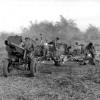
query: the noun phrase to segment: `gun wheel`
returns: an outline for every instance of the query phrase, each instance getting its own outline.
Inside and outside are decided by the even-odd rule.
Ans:
[[[61,62],[57,60],[55,60],[54,63],[55,66],[60,66],[61,64]]]
[[[31,60],[30,65],[30,73],[33,77],[36,72],[37,62],[36,60],[35,60]]]
[[[11,65],[8,59],[5,59],[3,62],[3,74],[5,77],[9,76],[11,69],[11,67],[10,69]]]

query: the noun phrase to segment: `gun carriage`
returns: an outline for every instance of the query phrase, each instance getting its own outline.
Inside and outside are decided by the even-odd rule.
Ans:
[[[55,47],[53,43],[47,43],[46,48],[45,45],[38,45],[35,53],[35,57],[36,55],[41,58],[42,58],[41,61],[45,61],[43,60],[48,61],[53,61],[56,66],[58,66],[62,64],[63,60],[67,53],[66,46],[66,44],[62,43],[57,43]]]
[[[27,71],[31,72],[29,73],[34,76],[34,74],[36,70],[35,67],[36,69],[37,62],[35,58],[34,57],[34,51],[32,52],[30,52],[22,47],[20,45],[22,41],[22,37],[20,36],[9,36],[5,41],[6,48],[5,46],[5,48],[7,52],[8,56],[4,59],[3,64],[3,72],[4,76],[5,76],[7,77],[13,69],[17,69]]]
[[[21,46],[20,45],[22,41],[22,37],[20,36],[9,36],[5,41],[5,46],[6,46],[5,48],[7,52],[8,56],[4,59],[3,64],[3,73],[5,77],[9,76],[10,72],[14,69],[24,70],[25,71],[29,71],[31,75],[35,76],[34,75],[35,71],[36,73],[36,68],[39,60],[40,62],[46,60],[52,60],[56,66],[58,66],[62,64],[65,58],[66,62],[69,59],[74,59],[73,61],[77,61],[82,63],[81,64],[88,60],[89,58],[90,60],[90,56],[88,59],[84,59],[87,57],[80,57],[76,58],[75,56],[75,60],[73,57],[73,55],[69,53],[68,49],[67,44],[63,43],[56,43],[56,45],[55,45],[52,43],[47,43],[45,47],[45,45],[38,45],[30,52],[26,49]]]

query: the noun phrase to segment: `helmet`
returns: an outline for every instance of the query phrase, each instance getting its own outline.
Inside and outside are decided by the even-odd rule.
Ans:
[[[59,40],[61,38],[57,37],[56,36],[56,40]]]
[[[30,38],[29,37],[25,37],[25,40],[29,40]]]

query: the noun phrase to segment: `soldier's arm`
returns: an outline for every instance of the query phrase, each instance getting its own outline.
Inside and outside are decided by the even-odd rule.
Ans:
[[[32,44],[32,48],[34,51],[34,44]]]
[[[23,42],[18,46],[23,47],[24,47],[24,43]]]
[[[96,51],[94,46],[93,45],[93,51],[95,55],[96,53]]]

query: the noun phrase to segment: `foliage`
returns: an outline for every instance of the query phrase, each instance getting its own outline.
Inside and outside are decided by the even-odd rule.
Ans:
[[[23,37],[27,37],[26,36],[33,38],[31,39],[35,39],[38,38],[38,40],[41,40],[41,36],[43,36],[43,40],[47,40],[49,41],[56,38],[56,37],[60,37],[61,40],[67,42],[77,41],[78,39],[78,41],[85,40],[83,41],[95,40],[99,40],[100,38],[100,32],[98,28],[97,27],[90,24],[86,30],[86,32],[84,32],[80,31],[80,30],[77,26],[77,25],[73,19],[67,19],[61,15],[60,16],[60,20],[54,23],[52,22],[47,21],[43,21],[39,23],[36,21],[34,24],[31,20],[30,23],[31,24],[27,27],[23,27],[22,29],[22,33]],[[12,35],[16,33],[9,33],[9,34],[6,32],[2,32],[0,38],[1,41],[6,39],[8,35]],[[43,35],[40,35],[41,34]]]
[[[77,26],[77,24],[73,21],[75,20],[69,19],[69,20],[64,17],[61,14],[60,17],[60,21],[55,22],[55,23],[47,21],[45,21],[38,23],[37,22],[35,23],[30,22],[30,26],[27,28],[23,28],[22,33],[24,34],[22,35],[27,35],[33,38],[37,38],[40,39],[40,34],[44,35],[43,36],[44,41],[46,38],[48,41],[57,38],[55,37],[60,37],[60,39],[66,42],[66,41],[68,42],[75,41],[73,40],[78,41],[76,40],[80,41],[82,40],[86,41],[91,40],[96,40],[100,39],[100,34],[99,34],[100,32],[98,28],[90,24],[86,31],[87,32],[84,32],[80,31],[80,30]]]
[[[29,28],[23,28],[22,33],[27,34],[32,37],[34,38],[35,37],[41,38],[39,37],[41,33],[42,35],[43,33],[44,38],[47,38],[48,40],[53,39],[57,37],[59,37],[63,40],[68,41],[75,35],[81,34],[81,32],[76,25],[76,24],[73,20],[69,19],[70,20],[65,19],[61,14],[60,19],[60,21],[54,23],[46,21],[45,21],[38,23],[33,24],[31,21],[31,26],[30,24]]]
[[[100,39],[100,32],[98,28],[90,24],[86,31],[86,34],[84,35],[85,39],[90,40],[96,40]]]

